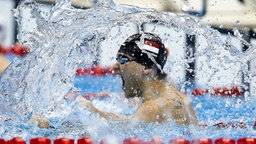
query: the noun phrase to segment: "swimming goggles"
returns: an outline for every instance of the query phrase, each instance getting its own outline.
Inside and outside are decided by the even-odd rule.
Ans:
[[[124,64],[130,62],[130,61],[134,61],[135,59],[134,58],[130,58],[124,55],[118,54],[116,59],[120,64]]]

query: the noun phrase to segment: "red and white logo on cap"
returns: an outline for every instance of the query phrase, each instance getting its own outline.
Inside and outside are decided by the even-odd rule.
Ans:
[[[158,54],[159,52],[160,44],[157,43],[149,40],[144,40],[144,44],[137,43],[138,47],[142,50],[146,50],[153,53]]]

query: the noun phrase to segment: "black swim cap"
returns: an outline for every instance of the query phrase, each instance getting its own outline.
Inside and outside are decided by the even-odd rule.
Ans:
[[[167,50],[159,37],[151,33],[144,33],[142,34],[137,34],[133,35],[126,39],[126,41],[121,46],[118,52],[118,54],[117,56],[121,53],[125,54],[133,58],[134,58],[135,61],[149,68],[151,68],[154,66],[156,66],[163,74],[163,68],[166,62],[167,58]]]

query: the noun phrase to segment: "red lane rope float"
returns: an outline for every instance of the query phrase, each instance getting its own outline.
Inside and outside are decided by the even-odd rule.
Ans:
[[[183,138],[175,138],[171,140],[170,139],[169,144],[190,144],[190,141]]]
[[[192,95],[195,96],[201,96],[206,94],[215,95],[230,97],[235,96],[243,96],[245,91],[241,89],[237,86],[233,86],[235,87],[229,88],[225,87],[221,88],[220,87],[209,89],[196,88],[192,91]]]
[[[142,140],[138,138],[132,138],[134,137],[130,138],[127,138],[123,140],[123,144],[141,144],[144,142]]]
[[[54,144],[74,144],[75,142],[75,140],[74,139],[64,138],[61,138],[54,140]]]
[[[108,67],[104,68],[98,65],[96,66],[95,66],[91,68],[79,68],[76,70],[76,74],[79,75],[92,75],[101,76],[109,74],[110,75],[115,75],[116,73],[116,71],[112,68],[114,67]]]
[[[21,45],[17,43],[16,43],[10,47],[8,47],[4,45],[0,45],[0,53],[5,54],[13,54],[21,56],[25,56],[26,55],[30,52],[30,48],[24,45]]]
[[[22,138],[18,137],[14,137],[13,139],[5,141],[5,144],[26,144],[26,143]]]
[[[81,138],[77,140],[77,144],[92,144],[96,143],[92,138],[86,137],[82,137],[84,138]]]
[[[256,144],[256,138],[253,138],[247,137],[245,138],[241,138],[237,140],[237,144]]]
[[[5,140],[4,139],[0,139],[0,144],[5,144]]]
[[[51,140],[47,138],[40,137],[38,138],[34,138],[30,139],[30,144],[51,144]]]
[[[164,144],[162,140],[159,138],[152,138],[151,141],[145,142],[145,144]]]
[[[206,138],[200,138],[196,139],[193,139],[191,143],[192,144],[212,144],[213,143],[212,139]]]
[[[236,143],[234,139],[226,138],[219,138],[215,140],[214,143],[215,144],[235,144]]]

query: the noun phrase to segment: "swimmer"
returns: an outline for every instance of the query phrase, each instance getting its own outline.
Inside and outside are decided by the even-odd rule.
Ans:
[[[141,105],[133,115],[129,116],[125,116],[97,109],[90,101],[82,97],[78,97],[77,100],[81,105],[86,107],[89,110],[93,112],[99,113],[100,116],[105,118],[109,120],[124,120],[129,119],[135,121],[150,123],[166,123],[174,120],[177,125],[188,125],[192,124],[194,125],[198,125],[197,118],[194,110],[187,96],[177,90],[167,79],[167,74],[163,70],[165,64],[167,59],[167,51],[164,45],[159,37],[153,34],[149,33],[144,33],[142,34],[136,34],[129,37],[120,48],[117,54],[116,60],[118,61],[113,66],[122,79],[123,83],[122,87],[126,98],[132,98],[137,97],[141,100]]]

